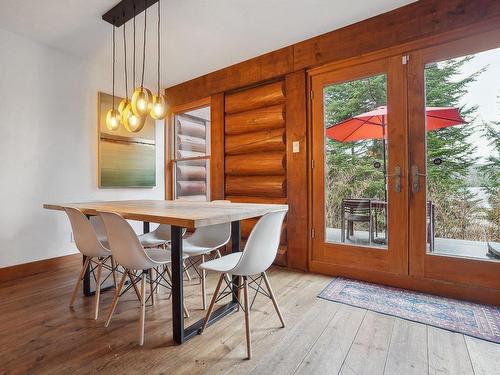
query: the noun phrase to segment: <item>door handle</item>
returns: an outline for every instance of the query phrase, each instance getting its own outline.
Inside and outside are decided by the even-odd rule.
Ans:
[[[399,193],[400,191],[401,193],[401,170],[400,166],[396,166],[395,169],[395,173],[391,175],[387,175],[386,177],[395,177],[395,191]]]
[[[411,168],[412,182],[412,192],[415,193],[419,192],[420,186],[420,176],[426,177],[426,174],[419,173],[419,169],[417,165],[413,165]]]

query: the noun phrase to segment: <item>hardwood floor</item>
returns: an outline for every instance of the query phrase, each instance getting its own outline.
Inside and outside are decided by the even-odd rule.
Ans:
[[[246,353],[243,315],[241,311],[226,318],[206,330],[204,334],[181,346],[173,345],[171,334],[171,306],[166,294],[159,294],[157,305],[147,308],[145,342],[143,348],[137,344],[138,332],[139,304],[133,291],[128,292],[120,302],[109,328],[104,328],[104,320],[112,298],[112,292],[103,292],[99,321],[92,320],[93,298],[78,297],[73,310],[67,306],[78,269],[72,266],[56,272],[48,272],[0,284],[0,374],[85,374],[97,372],[108,374],[141,373],[188,374],[466,374],[484,375],[500,374],[500,345],[495,344],[428,326],[316,298],[318,293],[331,278],[323,276],[299,273],[273,267],[269,275],[287,325],[283,330],[271,302],[262,296],[258,296],[251,314],[253,359],[245,360]],[[186,303],[192,314],[187,324],[202,317],[200,286],[194,283],[185,287]],[[209,298],[215,287],[216,275],[209,275]]]

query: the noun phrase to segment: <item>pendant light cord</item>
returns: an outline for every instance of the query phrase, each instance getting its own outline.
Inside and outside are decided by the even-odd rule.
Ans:
[[[128,87],[127,74],[128,76],[127,69],[127,58],[126,39],[126,23],[124,23],[123,26],[123,32],[124,52],[124,63],[125,83],[125,98],[128,99]]]
[[[158,53],[157,62],[157,91],[158,97],[160,94],[160,55],[161,51],[160,36],[160,27],[161,9],[160,5],[161,1],[159,0],[158,1],[158,7],[157,5],[158,11],[158,28],[157,33],[158,31],[157,40]]]
[[[133,87],[135,90],[136,84],[136,10],[135,1],[133,4]]]
[[[141,90],[144,86],[145,64],[146,48],[146,40],[147,20],[147,0],[144,0],[144,4],[145,8],[144,13],[144,22],[143,41],[143,47],[142,66],[141,88]]]
[[[113,21],[112,40],[112,108],[114,111],[115,107],[115,31],[116,27]]]

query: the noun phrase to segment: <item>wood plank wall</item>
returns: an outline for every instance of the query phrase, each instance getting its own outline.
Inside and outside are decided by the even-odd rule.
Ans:
[[[229,94],[225,96],[225,143],[224,147],[225,171],[225,198],[235,202],[287,203],[286,149],[285,108],[286,94],[284,80],[275,82]],[[276,263],[286,265],[286,223],[283,228],[279,253]],[[257,219],[243,220],[241,229],[243,240],[248,237]]]

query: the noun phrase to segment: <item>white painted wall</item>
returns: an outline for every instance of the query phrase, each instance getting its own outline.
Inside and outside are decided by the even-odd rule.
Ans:
[[[111,189],[101,190],[97,188],[97,174],[96,95],[99,90],[107,92],[111,90],[109,51],[84,59],[74,57],[34,41],[0,29],[0,148],[0,267],[4,267],[73,253],[77,250],[70,241],[70,225],[64,213],[41,209],[43,203],[94,200],[133,199],[164,199],[163,154],[163,127],[161,123],[157,127],[157,187],[152,189]]]

